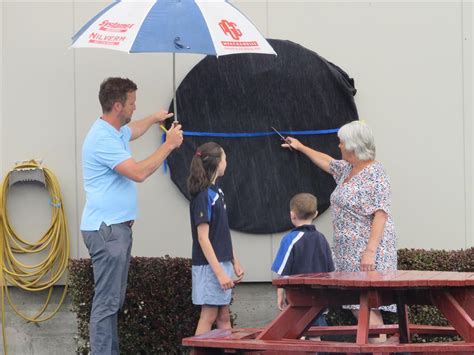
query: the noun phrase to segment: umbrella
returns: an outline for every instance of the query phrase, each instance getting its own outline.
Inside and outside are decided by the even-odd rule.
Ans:
[[[106,48],[130,53],[151,52],[173,52],[173,86],[175,119],[177,121],[175,63],[175,53],[197,53],[217,56],[241,53],[277,54],[247,17],[225,0],[123,0],[114,2],[101,11],[84,25],[73,37],[72,48]]]

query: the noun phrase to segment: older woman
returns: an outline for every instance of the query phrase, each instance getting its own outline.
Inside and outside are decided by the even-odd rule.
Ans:
[[[397,251],[394,224],[390,214],[391,194],[389,180],[381,164],[375,160],[375,145],[372,133],[367,125],[359,121],[354,121],[343,126],[338,132],[342,160],[336,160],[328,155],[305,146],[295,138],[289,137],[283,147],[291,147],[306,155],[311,161],[324,171],[333,175],[337,185],[331,196],[331,205],[334,234],[334,242],[335,266],[337,271],[368,271],[397,270]],[[370,324],[384,324],[379,310],[371,310]],[[384,310],[395,311],[395,305],[380,307]],[[358,316],[357,306],[350,306],[356,316]]]

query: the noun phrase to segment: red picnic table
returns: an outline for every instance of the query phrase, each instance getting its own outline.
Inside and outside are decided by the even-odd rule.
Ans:
[[[287,354],[311,352],[366,353],[386,354],[400,352],[474,355],[474,273],[426,271],[400,271],[380,272],[337,272],[297,275],[273,280],[273,284],[285,288],[289,305],[268,325],[264,328],[217,330],[198,336],[183,338],[183,345],[193,347],[195,354],[212,354],[220,348],[220,352],[259,354]],[[358,304],[360,308],[357,326],[319,327],[311,327],[311,322],[320,312],[329,307],[337,307],[348,304]],[[407,305],[435,305],[449,322],[450,326],[442,327],[408,324]],[[376,327],[369,327],[369,309],[396,303],[399,324]],[[412,333],[425,334],[458,334],[464,340],[451,342],[421,343],[411,343]],[[315,336],[319,335],[348,334],[357,334],[355,343],[328,341],[316,341],[299,339],[304,335]],[[372,344],[368,342],[369,334],[383,334],[400,334],[381,344]]]

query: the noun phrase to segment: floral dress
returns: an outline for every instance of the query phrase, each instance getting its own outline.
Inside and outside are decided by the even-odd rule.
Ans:
[[[330,197],[334,235],[334,243],[335,267],[337,271],[360,271],[360,265],[361,257],[367,246],[374,214],[378,209],[387,212],[388,218],[385,224],[384,233],[376,252],[375,263],[375,270],[379,271],[386,270],[397,270],[397,240],[393,221],[390,210],[391,200],[390,183],[381,163],[375,161],[353,176],[348,182],[344,182],[352,170],[352,165],[345,160],[331,160],[330,165],[330,170],[337,184],[337,185]],[[396,311],[395,305],[381,307],[381,309],[389,311]]]

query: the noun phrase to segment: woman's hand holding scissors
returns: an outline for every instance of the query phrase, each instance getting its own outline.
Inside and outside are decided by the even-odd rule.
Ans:
[[[290,149],[290,150],[293,149],[298,151],[302,147],[302,143],[298,140],[296,138],[290,137],[286,137],[285,139],[285,143],[281,145],[282,147]]]

